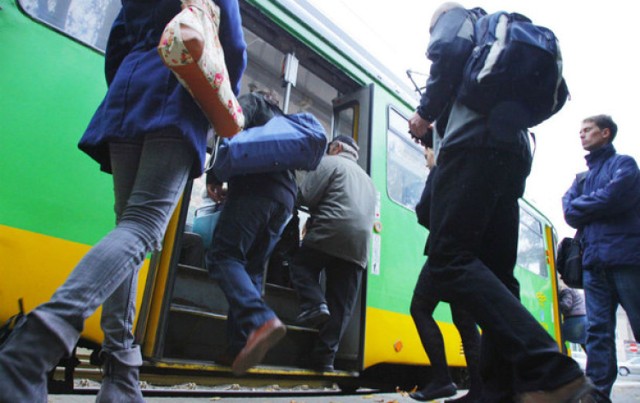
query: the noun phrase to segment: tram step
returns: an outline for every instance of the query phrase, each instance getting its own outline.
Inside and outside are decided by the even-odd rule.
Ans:
[[[210,278],[206,269],[184,265],[178,265],[178,273],[173,294],[173,303],[203,309],[215,314],[226,315],[228,304],[224,294],[215,280]],[[274,284],[266,283],[264,297],[267,303],[284,323],[293,324],[300,311],[296,294],[293,289]]]
[[[173,303],[170,308],[169,320],[164,347],[164,357],[168,358],[199,361],[215,361],[216,356],[222,353],[226,347],[226,316],[200,308]],[[288,332],[284,339],[273,348],[264,359],[264,363],[268,365],[289,366],[296,366],[300,358],[307,352],[311,350],[312,344],[316,336],[317,330],[290,325],[286,325]]]

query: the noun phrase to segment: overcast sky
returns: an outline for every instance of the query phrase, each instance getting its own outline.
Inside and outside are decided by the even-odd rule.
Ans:
[[[564,75],[571,93],[571,99],[559,113],[544,123],[532,129],[537,137],[537,148],[532,173],[527,182],[526,197],[554,222],[560,237],[572,236],[574,231],[565,224],[562,213],[561,198],[570,185],[576,173],[585,170],[584,152],[581,147],[578,133],[581,120],[585,117],[601,113],[611,114],[620,129],[614,144],[618,152],[640,159],[640,134],[633,124],[634,115],[640,116],[637,98],[640,93],[640,74],[638,66],[637,44],[633,41],[633,29],[638,25],[637,16],[627,2],[620,0],[575,2],[566,0],[488,0],[481,2],[459,1],[467,8],[482,6],[488,13],[502,10],[524,14],[536,23],[552,29],[559,38],[564,61]],[[424,55],[428,41],[428,24],[432,14],[441,1],[397,0],[390,2],[380,2],[368,0],[309,0],[403,79],[408,68],[427,73],[429,66]]]

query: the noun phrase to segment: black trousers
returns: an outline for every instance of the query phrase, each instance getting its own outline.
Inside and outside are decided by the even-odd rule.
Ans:
[[[333,365],[340,341],[349,323],[356,303],[364,269],[359,265],[327,254],[303,245],[292,260],[290,276],[292,283],[298,294],[302,310],[310,309],[322,303],[326,303],[330,312],[330,318],[319,330],[319,336],[312,352],[311,360],[318,363]],[[322,290],[320,277],[323,270],[326,276],[326,293]]]
[[[423,346],[429,358],[432,368],[434,381],[438,384],[444,384],[452,382],[448,368],[448,363],[446,356],[443,336],[433,316],[435,309],[440,302],[432,285],[431,275],[426,262],[417,280],[411,304],[410,311]],[[470,380],[469,393],[473,396],[479,396],[482,391],[482,383],[480,373],[480,333],[472,316],[466,311],[455,304],[450,305],[453,322],[459,332],[463,346]]]
[[[481,342],[481,363],[485,392],[485,400],[494,402],[512,401],[519,393],[536,390],[550,390],[565,384],[583,375],[578,365],[570,358],[560,353],[557,344],[519,301],[519,285],[513,274],[516,261],[519,223],[519,209],[518,200],[522,195],[531,165],[522,157],[501,150],[476,148],[472,149],[442,150],[438,159],[438,169],[433,180],[433,195],[430,219],[431,227],[428,265],[432,275],[432,283],[440,298],[468,311],[483,330]]]

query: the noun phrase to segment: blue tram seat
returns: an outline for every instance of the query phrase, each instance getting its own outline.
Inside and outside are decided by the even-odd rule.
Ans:
[[[221,212],[221,206],[218,204],[213,204],[198,208],[195,212],[194,217],[193,227],[192,231],[197,234],[202,238],[205,250],[209,248],[211,244],[213,233]]]

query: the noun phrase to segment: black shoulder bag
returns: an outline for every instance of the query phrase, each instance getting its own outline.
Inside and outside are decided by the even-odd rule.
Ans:
[[[557,252],[556,265],[556,269],[567,286],[574,288],[583,289],[583,269],[582,265],[583,249],[581,240],[582,236],[579,229],[573,238],[566,237],[559,243]],[[578,182],[578,189],[580,195],[582,193],[586,172],[575,175]]]

